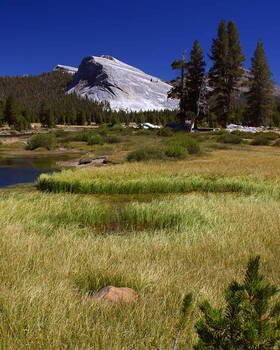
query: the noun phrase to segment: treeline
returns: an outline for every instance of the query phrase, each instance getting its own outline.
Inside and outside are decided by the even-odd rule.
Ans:
[[[111,111],[108,104],[95,102],[86,98],[82,98],[75,94],[67,95],[65,92],[67,86],[73,77],[67,73],[59,72],[51,72],[49,73],[44,73],[38,76],[8,77],[0,77],[0,125],[8,124],[19,130],[29,128],[31,123],[40,122],[47,127],[52,127],[57,124],[80,125],[85,125],[93,123],[101,124],[103,123],[112,124],[133,122],[138,123],[149,122],[155,124],[163,124],[174,121],[176,117],[176,112],[165,110],[166,111],[132,112],[128,113],[123,111],[117,112]]]
[[[174,82],[174,86],[170,93],[170,98],[180,98],[180,111],[178,116],[183,124],[187,120],[191,120],[191,127],[198,123],[205,123],[211,126],[220,126],[225,127],[230,123],[240,123],[257,126],[263,125],[280,126],[280,104],[274,96],[274,84],[271,79],[272,75],[269,69],[262,41],[259,40],[251,62],[251,67],[248,79],[245,79],[244,63],[246,59],[241,47],[238,31],[235,24],[231,19],[227,24],[223,19],[218,26],[217,37],[213,39],[209,57],[212,62],[212,67],[206,73],[204,56],[198,41],[196,40],[190,53],[190,58],[187,62],[184,52],[181,59],[172,62],[172,68],[180,71],[180,75]]]

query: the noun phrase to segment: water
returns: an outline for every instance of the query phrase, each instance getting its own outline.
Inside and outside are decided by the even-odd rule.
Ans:
[[[23,158],[10,158],[0,157],[0,188],[1,188],[21,183],[31,183],[37,180],[41,173],[48,173],[57,170],[56,162],[58,159],[57,157]]]

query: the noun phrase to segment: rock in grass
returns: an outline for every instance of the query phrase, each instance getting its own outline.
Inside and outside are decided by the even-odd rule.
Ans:
[[[133,289],[125,287],[123,288],[119,288],[112,286],[106,286],[99,291],[93,296],[95,300],[99,301],[103,301],[103,300],[112,302],[117,303],[121,303],[119,302],[126,303],[133,302],[136,298],[137,294]]]
[[[88,164],[92,162],[94,158],[92,155],[88,154],[87,154],[83,156],[82,156],[79,161],[79,165]]]

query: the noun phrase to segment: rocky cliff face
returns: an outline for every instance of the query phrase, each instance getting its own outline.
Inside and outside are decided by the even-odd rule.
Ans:
[[[167,94],[171,87],[170,85],[153,76],[149,75],[138,69],[122,62],[110,56],[103,56],[99,57],[93,56],[88,56],[83,59],[76,74],[73,79],[72,83],[68,86],[67,93],[75,93],[81,96],[100,102],[108,102],[112,110],[140,111],[155,110],[161,110],[166,109],[173,110],[178,108],[178,100],[167,99]]]

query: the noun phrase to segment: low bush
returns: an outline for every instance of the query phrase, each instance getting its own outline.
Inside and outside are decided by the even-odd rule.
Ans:
[[[228,132],[221,135],[217,138],[217,141],[221,143],[232,144],[240,144],[242,142],[242,138],[239,136]]]
[[[99,145],[104,143],[104,141],[101,135],[97,134],[93,134],[89,136],[88,136],[87,140],[87,144],[90,145],[94,145],[99,144]]]
[[[116,131],[114,132],[118,131],[121,131],[125,128],[120,124],[116,124],[114,125],[109,129],[112,131]]]
[[[173,143],[175,144],[171,144],[168,146],[167,147],[165,151],[166,156],[171,158],[182,159],[186,158],[187,154],[188,156],[188,151],[187,149],[183,147],[179,144]]]
[[[147,129],[139,129],[136,134],[136,135],[140,136],[144,135],[142,136],[147,135],[152,135],[150,134],[154,131],[153,130]]]
[[[119,143],[123,140],[120,137],[113,135],[106,137],[105,142],[110,144],[114,144]]]
[[[68,140],[66,141],[83,142],[87,142],[88,138],[94,133],[90,131],[80,131],[82,132],[77,132],[73,133],[73,132],[68,135],[66,139]]]
[[[261,135],[269,140],[275,140],[279,138],[279,134],[271,131],[269,132],[264,132],[257,134],[260,135]]]
[[[259,134],[256,138],[252,140],[251,145],[269,145],[270,143],[270,142],[269,138],[268,138],[262,134]]]
[[[65,130],[61,129],[56,129],[54,132],[55,136],[58,137],[63,137],[67,135],[68,134]]]
[[[186,149],[187,153],[192,154],[199,154],[201,151],[200,147],[197,140],[194,138],[190,137],[185,134],[180,134],[175,136],[169,141],[168,147],[173,146],[174,150],[175,149],[175,145],[177,145],[177,149],[179,149],[178,145],[179,146],[182,148]]]
[[[163,157],[162,151],[156,148],[151,148],[145,148],[136,150],[129,153],[128,152],[127,159],[129,162],[138,161],[144,161],[153,160],[162,159]]]
[[[102,136],[106,136],[108,132],[108,128],[107,124],[101,124],[97,130],[100,135]]]
[[[159,136],[168,137],[173,136],[173,131],[169,128],[160,128],[162,129],[158,130],[157,135]]]
[[[244,139],[251,139],[255,138],[256,134],[252,132],[241,131],[239,130],[235,130],[230,133],[233,135],[235,135],[240,137]]]
[[[49,150],[54,149],[56,146],[56,138],[54,134],[37,134],[39,135],[34,135],[30,138],[28,139],[26,149],[28,150],[32,150],[36,149],[40,147],[43,147]]]
[[[280,139],[278,139],[273,145],[273,146],[278,147],[280,147]]]

